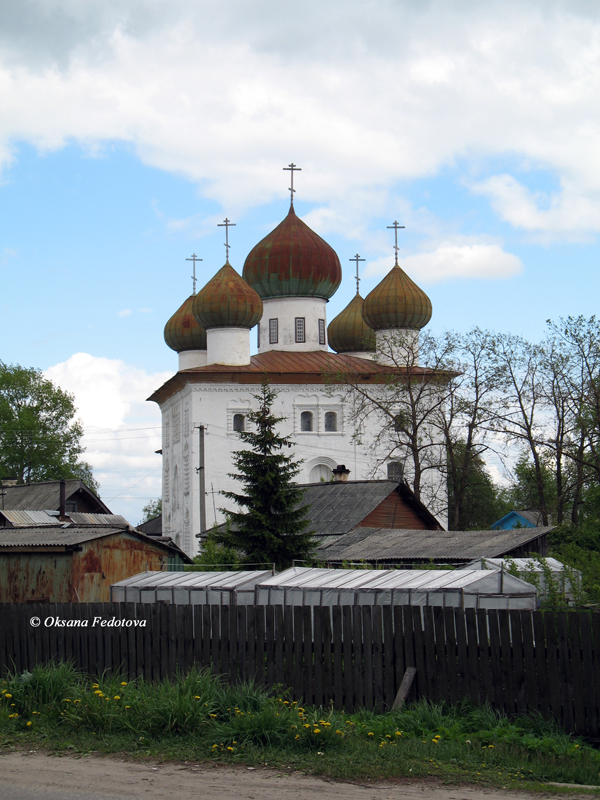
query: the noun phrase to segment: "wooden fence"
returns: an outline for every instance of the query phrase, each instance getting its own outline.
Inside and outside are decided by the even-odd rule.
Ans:
[[[106,670],[155,681],[187,671],[195,664],[208,668],[232,682],[251,679],[267,686],[282,685],[307,704],[328,705],[349,711],[362,707],[382,710],[391,707],[407,667],[416,667],[416,680],[409,699],[424,697],[455,703],[464,697],[489,704],[511,715],[534,710],[556,718],[567,731],[598,737],[600,693],[600,614],[581,612],[480,611],[445,608],[347,606],[330,609],[274,606],[252,607],[107,604],[0,604],[0,674],[19,672],[53,660],[70,660],[86,673],[98,675]],[[72,626],[49,625],[49,621],[58,619]]]

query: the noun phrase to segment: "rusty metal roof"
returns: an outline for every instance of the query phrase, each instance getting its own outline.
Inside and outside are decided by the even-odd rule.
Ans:
[[[212,365],[184,370],[179,372],[147,399],[161,403],[188,383],[212,383],[227,382],[243,384],[259,384],[265,374],[271,383],[280,384],[313,383],[326,383],[341,375],[350,375],[352,379],[364,383],[381,381],[387,374],[405,374],[405,370],[395,369],[369,359],[321,351],[299,352],[271,351],[250,357],[250,364],[241,366]],[[414,377],[433,374],[432,370],[420,367],[413,367],[410,374]],[[449,374],[438,370],[437,375]]]
[[[332,247],[306,225],[295,213],[292,205],[287,217],[270,233],[249,252],[244,265],[243,277],[258,293],[263,299],[267,298],[291,296],[307,296],[328,299],[334,294],[341,282],[342,272],[338,256]]]
[[[108,514],[97,514],[82,512],[67,512],[67,515],[72,522],[77,525],[109,525],[113,527],[132,527],[124,517],[120,515]]]
[[[4,509],[37,510],[58,510],[60,499],[60,481],[51,481],[2,487]],[[110,510],[100,499],[81,479],[66,479],[66,499],[68,500],[79,491],[83,492],[91,504],[95,504],[99,513],[110,513]]]
[[[200,325],[207,329],[225,327],[232,327],[251,328],[260,321],[263,311],[262,300],[255,290],[239,275],[231,265],[227,262],[216,274],[200,291],[195,297],[193,305],[193,314]]]
[[[428,296],[411,279],[400,267],[395,265],[386,276],[367,296],[363,304],[362,312],[366,322],[374,330],[409,328],[416,329],[422,328],[430,321],[432,314],[432,305]]]
[[[376,348],[375,332],[366,324],[362,314],[363,298],[357,293],[346,308],[332,320],[328,327],[328,339],[330,347],[339,353],[348,352],[374,352]]]
[[[37,526],[56,525],[57,519],[55,515],[50,515],[47,511],[33,510],[20,510],[11,509],[0,511],[0,515],[10,522],[13,527],[26,527]]]
[[[193,314],[193,306],[196,295],[190,295],[167,323],[164,330],[164,338],[167,345],[176,352],[180,352],[188,350],[206,350],[207,345],[206,330],[198,323]]]
[[[553,527],[520,529],[504,531],[493,530],[477,531],[443,531],[371,528],[361,527],[327,542],[316,551],[317,558],[329,561],[399,561],[438,560],[457,561],[499,557],[551,531]]]

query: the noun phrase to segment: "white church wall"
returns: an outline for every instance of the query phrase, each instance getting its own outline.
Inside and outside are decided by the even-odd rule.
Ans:
[[[207,362],[207,350],[187,350],[179,353],[179,371],[199,367],[206,366]]]
[[[207,330],[207,364],[217,364],[235,366],[246,365],[250,363],[250,332],[248,328],[233,328],[213,328]]]
[[[326,312],[326,301],[320,298],[308,297],[285,297],[283,298],[263,299],[263,315],[259,325],[258,340],[259,354],[270,350],[299,352],[306,351],[327,351]],[[296,319],[304,319],[304,342],[298,342],[296,335]],[[271,336],[271,320],[276,320],[276,336]],[[321,338],[318,326],[321,319]],[[270,340],[276,337],[276,341]]]
[[[258,405],[253,396],[260,388],[255,386],[191,384],[162,406],[163,420],[163,524],[165,533],[175,538],[190,556],[197,553],[196,535],[200,530],[198,465],[199,451],[197,425],[205,425],[205,460],[206,518],[208,528],[225,521],[221,508],[233,509],[234,504],[221,495],[221,491],[240,491],[240,484],[229,475],[235,471],[232,461],[232,452],[245,446],[234,428],[234,415],[247,413]],[[373,475],[374,458],[371,449],[353,438],[356,429],[341,395],[329,395],[323,385],[272,385],[277,395],[273,410],[274,415],[286,418],[279,426],[281,434],[292,437],[294,444],[288,453],[303,462],[297,480],[306,483],[329,474],[337,464],[345,464],[350,471],[350,480],[387,478],[387,465],[383,460]],[[374,439],[377,422],[374,416],[361,431],[361,442],[368,443]],[[432,473],[425,476],[435,495],[443,494],[443,478]],[[313,414],[313,430],[302,431],[301,416],[304,411]],[[326,413],[336,413],[337,431],[325,431]],[[445,526],[445,518],[441,512],[437,519]],[[174,434],[174,423],[180,432]]]

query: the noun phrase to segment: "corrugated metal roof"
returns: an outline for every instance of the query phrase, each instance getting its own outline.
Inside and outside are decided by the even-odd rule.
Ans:
[[[74,545],[122,532],[121,528],[111,528],[107,526],[80,528],[69,524],[69,527],[38,527],[0,530],[0,547],[8,547],[37,546],[41,547],[48,546]]]
[[[60,498],[60,480],[3,487],[5,509],[34,510],[58,510]],[[87,494],[91,502],[97,503],[99,511],[110,512],[103,502],[87,487],[83,481],[76,479],[67,479],[66,484],[66,496],[67,500],[80,489]]]
[[[549,532],[553,527],[523,529],[475,531],[435,531],[390,529],[358,528],[340,537],[330,544],[318,548],[317,557],[327,560],[345,560],[349,561],[376,560],[463,560],[499,557],[507,552]]]
[[[117,528],[104,525],[100,526],[79,527],[72,525],[66,527],[58,526],[51,528],[46,526],[25,528],[0,529],[0,548],[23,547],[49,547],[72,546],[98,539],[118,534],[125,534],[142,540],[147,543],[177,552],[186,563],[192,563],[191,559],[176,545],[170,541],[160,541],[135,530],[125,530],[121,527]]]
[[[162,536],[162,514],[154,518],[147,521],[136,526],[137,530],[141,531],[147,535],[152,536]]]
[[[343,534],[353,529],[391,493],[398,485],[398,481],[376,481],[328,482],[305,485],[302,506],[310,506],[309,515],[312,528],[317,536]]]
[[[122,515],[106,514],[99,514],[79,512],[66,512],[70,520],[77,525],[109,525],[115,527],[121,526],[126,527],[131,527],[126,519]]]
[[[40,526],[51,525],[56,525],[57,521],[57,517],[51,515],[45,511],[35,510],[27,510],[7,509],[9,510],[0,511],[0,515],[10,522],[15,527]]]

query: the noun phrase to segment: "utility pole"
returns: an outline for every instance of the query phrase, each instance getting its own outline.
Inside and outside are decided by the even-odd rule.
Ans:
[[[205,480],[205,452],[204,443],[205,425],[196,426],[199,431],[199,466],[197,469],[199,476],[199,488],[200,534],[203,534],[206,530],[206,503]]]

